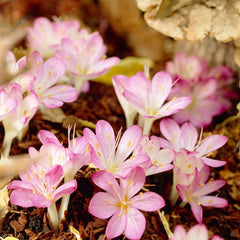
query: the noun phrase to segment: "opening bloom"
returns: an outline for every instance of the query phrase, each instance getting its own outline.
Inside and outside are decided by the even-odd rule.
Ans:
[[[124,233],[125,236],[130,239],[140,239],[145,229],[146,221],[144,215],[138,210],[149,211],[155,211],[165,206],[165,202],[161,196],[153,192],[138,193],[145,183],[145,177],[144,170],[138,166],[136,169],[131,172],[124,179],[120,179],[120,185],[113,175],[103,170],[96,173],[92,176],[93,182],[99,187],[107,192],[99,192],[94,195],[89,204],[89,212],[93,215],[99,218],[104,219],[111,217],[107,225],[106,232],[107,238],[110,239],[118,236]]]
[[[123,95],[128,102],[133,106],[143,119],[144,123],[143,130],[143,135],[149,135],[153,122],[157,119],[174,114],[187,106],[191,101],[191,97],[182,97],[178,98],[174,97],[168,103],[164,104],[171,90],[172,86],[172,80],[170,75],[166,72],[161,71],[155,74],[151,81],[143,72],[139,72],[135,75],[130,78],[129,84],[125,85],[124,88]],[[124,78],[117,77],[118,81],[124,80]]]
[[[140,143],[142,136],[142,131],[140,127],[136,125],[132,126],[125,131],[120,139],[121,130],[115,140],[115,135],[112,127],[107,121],[103,120],[99,120],[96,125],[96,135],[90,129],[86,128],[84,129],[83,134],[86,138],[93,149],[92,160],[95,166],[103,170],[106,170],[113,174],[117,177],[125,177],[131,170],[137,166],[145,163],[149,161],[149,157],[145,154],[139,154],[130,156],[135,148]]]

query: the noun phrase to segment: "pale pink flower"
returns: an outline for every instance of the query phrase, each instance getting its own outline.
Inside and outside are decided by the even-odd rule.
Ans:
[[[103,170],[95,173],[92,177],[94,183],[107,192],[99,192],[94,195],[89,204],[89,212],[93,215],[99,218],[104,219],[111,217],[107,225],[106,232],[107,238],[111,239],[123,234],[129,239],[140,239],[145,229],[146,223],[145,216],[138,210],[149,211],[155,211],[165,206],[164,199],[159,195],[153,192],[138,193],[145,183],[145,177],[144,170],[138,166],[136,169],[131,172],[124,179],[120,179],[120,185],[113,175]]]
[[[83,134],[86,138],[93,149],[92,160],[96,167],[101,169],[106,170],[113,174],[117,177],[124,177],[138,165],[143,164],[149,161],[149,157],[145,154],[139,154],[130,156],[135,148],[140,143],[142,135],[142,131],[140,127],[136,125],[132,126],[125,131],[120,140],[120,131],[118,135],[116,140],[115,135],[112,127],[107,121],[103,120],[99,120],[96,125],[96,135],[90,129],[86,128],[84,129]]]
[[[51,21],[44,17],[39,17],[34,20],[33,27],[29,27],[28,29],[28,33],[27,37],[28,43],[29,46],[32,51],[36,50],[40,52],[43,57],[46,58],[53,57],[54,55],[55,50],[60,44],[62,39],[64,38],[71,37],[75,38],[78,35],[79,23],[77,20],[65,21],[55,21],[51,22]]]
[[[161,146],[163,148],[169,148],[174,150],[177,152],[183,148],[189,151],[194,151],[196,157],[202,159],[204,163],[212,167],[218,167],[222,166],[227,162],[208,158],[207,156],[208,154],[221,147],[226,143],[228,139],[226,136],[218,135],[212,135],[207,137],[203,140],[200,139],[200,143],[197,143],[198,135],[196,128],[190,123],[185,123],[180,127],[174,120],[165,118],[161,120],[160,125],[160,130],[163,135],[167,140],[160,138]]]
[[[23,207],[47,207],[51,206],[53,202],[55,202],[60,198],[66,194],[69,194],[75,191],[77,187],[77,183],[76,180],[71,181],[62,185],[58,187],[63,177],[63,168],[59,165],[54,165],[49,168],[39,163],[35,163],[26,171],[20,174],[20,180],[15,180],[10,183],[7,188],[13,190],[10,196],[10,203]]]
[[[41,56],[38,52],[31,53],[29,61],[31,62],[32,66],[31,72],[35,75],[35,79],[30,85],[30,90],[38,96],[40,103],[49,108],[54,108],[62,106],[64,102],[72,102],[76,100],[78,96],[76,89],[68,85],[55,85],[63,76],[65,72],[65,67],[63,61],[60,59],[55,57],[51,58],[44,62]]]
[[[35,114],[38,109],[39,105],[38,99],[36,95],[32,93],[33,94],[27,95],[24,99],[20,90],[22,88],[16,83],[12,83],[12,88],[10,88],[8,92],[9,96],[13,96],[17,103],[17,106],[7,115],[2,119],[5,133],[4,136],[4,140],[2,146],[2,157],[7,158],[9,154],[11,145],[14,138],[18,136],[22,131],[25,127],[27,127],[29,122]]]
[[[5,85],[0,88],[0,120],[1,120],[13,111],[17,106],[17,100],[11,95],[9,93],[5,88],[6,85]]]
[[[6,53],[6,57],[5,62],[6,60],[6,66],[7,70],[13,77],[12,82],[15,82],[21,85],[21,92],[23,93],[29,90],[29,84],[34,80],[34,76],[29,72],[27,72],[21,73],[21,72],[27,64],[27,60],[26,56],[25,56],[21,58],[17,61],[14,55],[11,51],[7,51]],[[15,76],[13,76],[17,74],[19,75]]]
[[[192,98],[192,103],[182,111],[174,115],[172,119],[176,120],[179,124],[189,121],[194,125],[198,127],[207,127],[212,121],[214,116],[219,115],[230,108],[231,104],[230,100],[235,98],[238,96],[234,91],[230,90],[230,85],[232,81],[232,74],[231,70],[224,66],[220,66],[210,69],[207,64],[206,61],[202,60],[195,56],[187,57],[180,53],[178,53],[172,62],[168,62],[166,66],[166,71],[170,73],[174,80],[177,80],[171,92],[168,97],[169,100],[175,97],[187,96]]]
[[[125,115],[126,123],[126,127],[128,128],[134,124],[134,118],[136,117],[137,113],[137,112],[134,106],[132,106],[130,102],[127,101],[123,95],[123,93],[126,87],[133,83],[135,84],[135,75],[129,78],[123,75],[115,75],[117,76],[113,76],[112,81],[115,92],[123,110]]]
[[[179,225],[176,226],[174,230],[174,235],[168,239],[171,240],[208,240],[208,231],[205,225],[203,224],[199,224],[192,226],[188,232],[187,233],[183,226]],[[225,240],[216,235],[214,235],[212,239],[213,240]]]
[[[135,150],[134,149],[133,155],[138,155],[136,154],[144,153],[148,155],[150,159],[150,165],[148,162],[142,166],[145,171],[145,175],[147,176],[155,174],[162,172],[167,171],[175,167],[171,164],[175,157],[175,153],[173,150],[169,149],[160,149],[160,141],[156,138],[145,136],[144,135],[140,143]]]
[[[196,168],[194,178],[191,183],[190,185],[177,185],[177,190],[183,202],[189,203],[194,216],[199,223],[203,222],[202,221],[202,219],[203,211],[202,206],[209,206],[219,208],[226,207],[229,203],[224,199],[220,197],[207,195],[208,194],[216,191],[226,184],[226,182],[222,180],[213,180],[206,183],[205,184],[205,179],[209,176],[203,177],[201,177],[201,173],[199,173]]]
[[[198,81],[198,80],[202,73],[206,69],[207,65],[205,61],[204,60],[200,60],[197,56],[191,56],[187,57],[183,54],[181,53],[177,53],[173,61],[170,61],[166,63],[166,71],[171,74],[171,76],[175,79],[183,79],[189,81]]]
[[[144,122],[143,133],[148,136],[153,122],[157,119],[174,114],[178,112],[190,104],[192,98],[188,97],[183,97],[177,98],[173,97],[172,100],[164,104],[171,90],[172,86],[172,80],[170,75],[166,72],[161,71],[155,74],[152,80],[148,79],[143,72],[139,72],[133,77],[129,85],[125,86],[125,91],[124,89],[123,95],[135,108],[140,115],[144,118]]]
[[[82,36],[75,40],[68,38],[64,38],[61,42],[61,49],[56,51],[55,55],[63,60],[68,71],[75,76],[75,86],[79,93],[85,80],[93,79],[100,76],[107,72],[110,68],[119,62],[119,57],[112,57],[105,59],[105,56],[107,49],[103,42],[102,38],[98,32],[90,33],[89,35],[85,29],[80,31],[80,36]]]
[[[238,98],[238,94],[230,88],[230,87],[233,82],[233,74],[232,70],[225,66],[216,66],[204,73],[203,74],[204,81],[208,81],[209,79],[213,78],[217,80],[217,88],[215,94],[222,107],[222,112],[226,111],[230,109],[232,105],[231,101],[232,99],[236,99]]]
[[[222,108],[221,104],[215,94],[217,88],[217,84],[216,79],[211,79],[208,81],[199,81],[193,84],[186,81],[180,81],[176,83],[172,91],[169,95],[168,99],[170,100],[172,97],[176,97],[187,96],[192,98],[192,102],[182,111],[174,115],[172,118],[180,124],[189,121],[196,127],[205,127],[209,125],[212,121],[214,116],[216,116],[222,113]]]

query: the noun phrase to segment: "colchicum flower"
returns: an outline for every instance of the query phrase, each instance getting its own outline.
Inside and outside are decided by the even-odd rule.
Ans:
[[[155,74],[151,81],[143,72],[138,72],[136,75],[131,77],[129,84],[124,86],[125,88],[123,92],[123,95],[128,102],[133,106],[140,115],[140,118],[143,118],[144,123],[143,126],[143,135],[149,135],[153,122],[157,119],[167,116],[171,115],[181,110],[187,106],[191,101],[191,97],[181,97],[179,98],[173,97],[172,100],[164,104],[171,90],[172,86],[172,80],[170,75],[166,72],[161,71]],[[114,77],[120,80],[122,79],[118,77]]]
[[[160,130],[163,135],[166,139],[160,138],[161,146],[163,148],[168,148],[172,149],[176,152],[180,151],[183,148],[189,151],[194,152],[196,157],[202,159],[205,164],[212,167],[218,167],[223,166],[227,162],[209,158],[207,157],[209,153],[213,152],[221,147],[227,142],[228,138],[225,136],[215,134],[207,137],[198,143],[197,142],[198,138],[198,134],[196,128],[190,123],[185,123],[180,127],[174,120],[165,118],[161,120],[160,125]]]
[[[201,177],[201,174],[196,169],[194,177],[190,185],[182,185],[178,184],[177,187],[178,192],[181,198],[185,203],[189,203],[194,216],[199,223],[203,222],[202,221],[202,219],[203,211],[202,206],[209,206],[218,208],[222,208],[228,206],[228,202],[224,199],[220,197],[207,195],[208,194],[214,192],[224,186],[226,182],[222,180],[210,180],[209,182],[205,183],[205,179],[209,177],[208,176],[204,177]]]
[[[94,173],[92,177],[94,183],[107,192],[99,192],[94,195],[89,204],[89,212],[93,215],[99,218],[104,219],[111,217],[107,225],[106,232],[107,238],[111,239],[123,234],[129,239],[140,239],[145,229],[146,223],[145,216],[138,210],[149,211],[155,211],[165,206],[165,202],[161,196],[153,192],[138,193],[145,183],[145,177],[144,170],[138,166],[136,169],[131,172],[124,179],[120,179],[120,185],[113,175],[104,170]]]
[[[12,83],[9,85],[9,90],[8,94],[11,96],[15,96],[14,97],[17,102],[17,105],[14,110],[10,112],[7,116],[4,117],[2,121],[3,121],[4,131],[5,131],[4,140],[2,146],[2,158],[7,159],[9,154],[11,145],[14,138],[18,136],[25,127],[28,126],[29,121],[30,121],[35,114],[38,109],[39,105],[38,99],[36,95],[34,94],[30,94],[23,98],[21,91],[21,86],[16,83]],[[11,84],[12,87],[10,87]]]
[[[175,153],[173,150],[169,149],[160,149],[160,141],[152,135],[149,139],[149,137],[144,135],[140,143],[136,148],[133,153],[133,155],[138,155],[136,154],[144,153],[148,155],[150,157],[151,163],[143,164],[143,166],[142,166],[145,171],[145,175],[147,176],[152,175],[166,171],[167,171],[175,167],[171,164],[175,157]]]
[[[176,226],[174,230],[174,235],[168,239],[171,240],[208,240],[208,231],[205,225],[203,224],[199,224],[192,226],[188,232],[187,233],[183,226],[179,225]],[[210,239],[213,240],[224,240],[224,239],[218,236],[219,235],[215,235]]]
[[[35,80],[30,84],[30,91],[34,93],[38,96],[40,103],[49,108],[56,108],[62,106],[64,102],[72,102],[76,100],[78,96],[76,89],[71,86],[67,85],[55,85],[63,76],[65,72],[65,67],[63,61],[60,59],[55,57],[51,58],[44,62],[40,54],[36,52],[31,53],[29,61],[32,65],[31,73],[35,76]]]
[[[119,57],[111,57],[106,59],[106,53],[107,49],[103,42],[102,38],[98,32],[88,34],[86,30],[82,29],[79,33],[79,38],[75,40],[68,38],[64,38],[61,42],[60,49],[56,51],[55,55],[63,60],[68,71],[75,76],[75,86],[79,93],[81,92],[82,86],[85,81],[96,78],[105,73],[113,66],[119,62]]]
[[[196,127],[207,127],[212,121],[213,117],[219,115],[230,108],[232,104],[230,100],[237,98],[237,94],[229,88],[232,81],[232,74],[231,70],[224,66],[219,66],[209,69],[206,61],[202,60],[195,56],[187,57],[180,53],[178,53],[173,61],[166,64],[166,71],[170,73],[174,80],[177,80],[171,92],[168,97],[169,100],[175,97],[187,96],[192,98],[192,102],[182,111],[174,115],[172,118],[180,124],[189,121]]]
[[[48,18],[43,17],[39,17],[34,20],[33,27],[29,27],[28,29],[28,33],[27,37],[29,48],[33,51],[38,51],[45,58],[49,58],[54,56],[54,51],[55,53],[56,48],[58,48],[63,38],[71,37],[75,38],[78,35],[79,23],[77,20],[65,21],[61,21],[57,20],[52,22],[47,19]]]
[[[37,162],[37,163],[32,164],[28,170],[20,174],[20,180],[15,180],[10,183],[7,188],[13,190],[10,196],[10,203],[23,207],[47,207],[48,209],[49,216],[54,228],[58,227],[59,220],[56,207],[55,202],[66,194],[70,194],[76,190],[77,186],[76,180],[73,180],[60,186],[59,185],[63,177],[63,170],[61,165],[54,165],[49,168]]]
[[[145,163],[149,161],[149,157],[143,153],[135,155],[129,156],[140,142],[142,137],[142,131],[140,127],[136,125],[132,126],[125,131],[120,139],[120,132],[115,140],[115,135],[112,127],[107,121],[103,120],[99,120],[96,125],[96,136],[90,129],[86,128],[84,129],[83,134],[86,138],[93,149],[92,161],[96,167],[100,169],[105,170],[113,174],[117,177],[124,177],[137,166]]]

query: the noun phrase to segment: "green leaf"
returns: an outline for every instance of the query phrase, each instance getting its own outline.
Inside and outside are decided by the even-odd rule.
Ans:
[[[153,68],[154,66],[154,61],[148,58],[132,57],[127,57],[125,58],[120,60],[119,63],[114,66],[105,74],[93,80],[94,81],[101,82],[110,85],[112,84],[112,76],[121,74],[126,76],[129,77],[136,74],[136,73],[140,71],[144,71],[144,67],[145,65],[149,65],[149,68]]]

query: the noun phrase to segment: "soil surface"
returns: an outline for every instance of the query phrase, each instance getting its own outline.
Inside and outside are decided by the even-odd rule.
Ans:
[[[90,199],[99,189],[91,182],[91,176],[95,170],[84,166],[76,175],[78,188],[71,196],[70,204],[66,215],[66,219],[61,222],[57,230],[53,230],[49,222],[46,209],[30,208],[26,209],[9,204],[9,211],[1,223],[0,237],[14,236],[20,239],[45,239],[76,239],[69,229],[71,225],[79,231],[83,239],[106,239],[105,232],[107,221],[96,218],[90,215],[87,210]],[[87,120],[94,123],[101,119],[107,120],[117,133],[120,128],[125,129],[125,121],[123,112],[114,92],[113,87],[95,82],[90,82],[90,92],[81,95],[75,103],[64,104],[62,108],[67,117],[60,123],[44,120],[42,115],[39,111],[30,122],[28,133],[22,141],[14,140],[11,150],[11,155],[26,153],[30,146],[38,148],[42,145],[36,135],[42,128],[53,132],[63,144],[67,144],[67,127],[69,123],[76,123],[76,133],[81,134],[84,126],[80,123],[79,119]],[[203,222],[208,228],[210,237],[216,233],[226,240],[235,240],[240,239],[240,234],[239,230],[240,222],[240,160],[239,154],[240,118],[234,118],[227,122],[222,123],[225,117],[216,118],[214,122],[223,124],[210,126],[205,134],[222,134],[228,136],[230,141],[218,151],[213,154],[214,158],[229,162],[223,168],[211,169],[211,177],[215,179],[224,179],[228,183],[216,194],[227,199],[229,203],[228,207],[221,209],[204,207],[203,214]],[[97,1],[79,1],[75,0],[65,1],[48,1],[25,1],[17,0],[3,5],[4,16],[12,21],[19,21],[24,14],[28,17],[59,15],[72,13],[78,8],[77,15],[94,30],[100,31],[108,48],[108,56],[115,55],[122,58],[133,54],[124,39],[117,37],[109,26],[103,13],[98,8]],[[172,231],[176,225],[181,224],[187,229],[197,223],[188,204],[186,207],[172,206],[168,196],[172,181],[172,171],[164,173],[147,178],[147,188],[160,194],[166,200],[166,205],[163,209]],[[147,220],[147,225],[142,239],[153,239],[164,240],[168,239],[157,212],[144,213]],[[151,133],[160,137],[159,121],[155,121]],[[0,140],[2,143],[4,132],[2,126],[0,126]],[[124,239],[123,235],[116,239]],[[159,70],[156,65],[154,72]],[[13,10],[19,14],[12,14]]]

